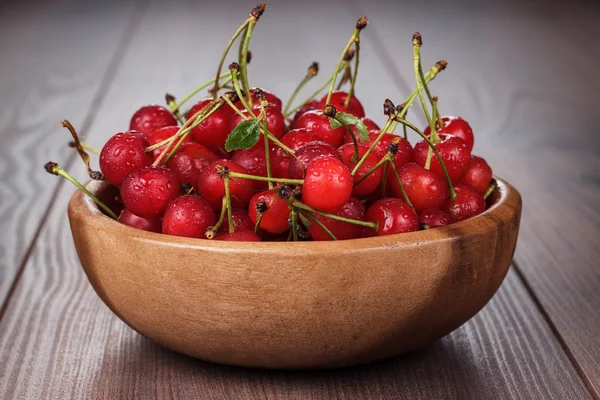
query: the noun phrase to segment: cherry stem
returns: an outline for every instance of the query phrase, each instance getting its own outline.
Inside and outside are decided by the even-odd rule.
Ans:
[[[47,162],[44,167],[47,172],[64,178],[76,186],[80,190],[89,197],[113,219],[118,220],[118,216],[104,203],[97,197],[93,194],[79,182],[74,178],[66,171],[57,164],[53,162]]]
[[[432,105],[433,107],[433,115],[435,116],[434,121],[436,122],[438,129],[443,129],[445,125],[442,118],[441,114],[439,113],[438,104],[438,99],[435,95],[432,99],[433,103]]]
[[[387,177],[389,165],[391,163],[385,163],[383,173],[381,185],[382,191],[382,197],[386,197],[386,189]]]
[[[490,183],[490,185],[487,190],[483,197],[485,201],[493,192],[494,192],[497,187],[497,183],[495,179],[492,179]]]
[[[219,86],[218,82],[220,78],[221,72],[227,55],[234,42],[242,32],[246,29],[249,24],[252,17],[248,17],[240,27],[239,27],[230,40],[224,52],[223,53],[219,63],[216,75],[214,79],[214,85],[211,91],[212,91],[213,95],[213,99],[216,100],[218,92]]]
[[[263,138],[265,154],[265,159],[267,175],[268,179],[272,178],[271,167],[270,163],[269,138],[270,133],[268,129],[267,119],[266,104],[268,104],[265,100],[261,100],[261,111],[263,119],[263,129],[266,134],[265,134]],[[271,189],[273,188],[273,182],[269,180],[268,184],[268,188]]]
[[[318,62],[313,62],[309,68],[307,74],[298,85],[293,92],[284,109],[283,112],[284,115],[287,115],[290,107],[295,99],[297,95],[300,91],[313,77],[317,75],[318,71]]]
[[[171,106],[171,112],[175,113],[179,111],[180,107],[188,101],[195,95],[207,87],[216,82],[215,77],[207,82],[204,83],[195,89],[183,98],[177,103]],[[230,74],[229,72],[225,72],[219,76],[219,81],[224,78],[229,78]],[[225,85],[229,81],[226,79],[226,81],[221,82],[219,86]],[[189,111],[184,113],[185,116]]]
[[[348,90],[348,94],[346,98],[344,103],[344,107],[348,108],[355,89],[355,85],[358,73],[359,67],[360,40],[359,35],[357,35],[354,42],[355,46],[355,60],[354,70],[351,79],[350,87]],[[328,100],[329,103],[329,97]]]
[[[179,108],[176,107],[176,99],[172,94],[168,93],[166,93],[165,97],[167,105],[168,105],[171,110],[171,112],[175,117],[179,123],[183,124],[185,122],[184,121],[180,113]]]
[[[336,241],[338,240],[334,234],[320,221],[309,212],[304,210],[303,210],[299,212],[301,215],[310,220],[311,223],[314,223],[318,225],[332,240]]]
[[[333,118],[338,122],[347,130],[350,135],[351,139],[353,143],[354,150],[353,161],[356,162],[359,160],[359,147],[357,139],[354,133],[348,125],[336,114],[336,117]]]
[[[98,150],[89,145],[85,143],[80,141],[79,144],[80,142],[81,147],[87,151],[96,155],[99,155],[100,153]],[[70,141],[69,144],[70,147],[76,148],[76,142],[74,141]]]
[[[330,80],[330,86],[326,101],[324,103],[329,104],[334,90],[337,77],[338,73],[340,72],[343,67],[342,65],[347,54],[348,50],[356,40],[360,33],[360,29],[354,28],[353,32],[340,57],[336,67]]]
[[[394,115],[393,114],[389,116],[381,132],[357,163],[353,169],[351,173],[354,176],[360,167],[371,153],[377,145],[387,132],[387,130],[391,124],[394,119]]]
[[[307,205],[296,200],[292,200],[291,202],[294,207],[316,214],[335,220],[348,223],[362,226],[370,228],[376,230],[378,229],[378,222],[373,222],[367,221],[355,220],[327,213],[317,210]]]
[[[230,71],[232,82],[234,85],[235,91],[238,96],[244,107],[248,112],[253,114],[252,112],[252,108],[246,100],[238,79],[238,70],[235,68],[230,68]],[[251,97],[250,100],[248,101],[251,101]]]
[[[245,35],[243,42],[242,57],[240,61],[240,66],[242,85],[248,97],[248,102],[251,102],[251,95],[249,91],[249,86],[247,70],[247,60],[248,48],[253,31],[254,27],[256,24],[256,19],[251,19],[246,30]]]
[[[80,157],[84,163],[86,167],[89,177],[95,180],[103,180],[104,178],[102,172],[92,170],[90,166],[90,158],[81,143],[78,135],[75,129],[72,125],[68,120],[62,120],[62,126],[68,129],[71,134],[73,138],[73,145],[77,151]]]
[[[262,220],[264,213],[259,213],[257,216],[257,220],[255,225],[254,232],[256,234],[258,234],[260,229],[260,224]]]
[[[391,162],[393,163],[393,155],[388,152],[377,163],[368,171],[360,178],[354,182],[354,186],[358,185],[370,175],[375,172],[378,168],[382,166],[384,163]]]
[[[230,192],[230,185],[229,178],[230,177],[226,176],[222,179],[224,179],[225,191],[226,205],[227,209],[227,213],[229,228],[229,233],[233,233],[234,231],[234,227],[232,213],[231,201]]]
[[[294,207],[292,207],[291,214],[291,227],[293,239],[293,241],[298,241],[298,227],[297,223],[298,215],[298,208]]]
[[[227,207],[226,196],[222,196],[222,206],[219,219],[215,225],[211,227],[207,228],[206,232],[205,233],[205,237],[210,240],[212,240],[215,236],[222,225],[224,221],[226,210],[227,212]]]
[[[276,177],[267,177],[259,176],[248,174],[229,171],[228,174],[231,178],[241,178],[259,181],[272,182],[287,184],[295,184],[302,185],[305,181],[301,179],[275,178]]]
[[[336,87],[336,91],[337,91],[341,90],[342,86],[350,80],[352,75],[352,71],[348,62],[346,66],[344,69],[344,73],[341,78],[340,78]]]
[[[399,174],[395,165],[392,161],[390,165],[394,173],[396,179],[398,183],[403,196],[405,201],[410,207],[414,209],[414,208],[409,198]]]
[[[398,122],[406,126],[418,134],[421,138],[427,142],[429,146],[435,154],[442,168],[448,184],[450,193],[450,198],[454,200],[457,196],[448,173],[447,169],[443,160],[441,156],[435,146],[429,138],[421,131],[415,126],[409,122],[402,119],[398,119]]]

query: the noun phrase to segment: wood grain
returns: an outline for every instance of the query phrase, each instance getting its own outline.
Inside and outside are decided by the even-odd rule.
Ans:
[[[515,274],[510,272],[498,294],[485,309],[466,325],[427,350],[405,357],[365,367],[313,373],[274,372],[225,367],[201,362],[165,350],[140,337],[112,315],[96,296],[84,275],[75,254],[66,217],[66,204],[72,190],[65,185],[42,231],[0,325],[0,398],[201,398],[232,399],[317,398],[321,399],[444,398],[543,398],[574,399],[590,397],[562,348]],[[107,94],[88,133],[90,143],[98,146],[112,134],[127,125],[130,114],[141,104],[160,101],[166,89],[180,96],[212,73],[213,64],[224,42],[200,42],[203,31],[225,40],[235,27],[239,3],[223,1],[210,8],[200,2],[156,2],[151,4]],[[281,93],[289,93],[314,59],[322,62],[322,74],[326,76],[351,30],[358,13],[337,2],[324,2],[314,7],[306,7],[300,2],[270,2],[268,12],[261,21],[251,46],[254,57],[250,78],[257,84]],[[383,94],[397,78],[378,47],[366,44],[364,48],[363,73],[357,87],[369,114],[378,115]],[[83,66],[99,62],[88,56]],[[478,95],[479,104],[489,100],[488,96]],[[472,69],[468,69],[472,79],[479,79]],[[269,58],[276,56],[280,63],[275,65]],[[499,126],[504,122],[493,118],[493,122]]]
[[[365,37],[375,39],[400,78],[394,81],[393,96],[403,97],[415,85],[410,63],[412,32],[421,31],[424,39],[423,52],[426,66],[444,57],[450,65],[432,86],[434,93],[440,95],[441,113],[464,116],[473,125],[476,135],[475,152],[486,157],[497,173],[516,186],[525,198],[521,232],[516,257],[521,272],[576,361],[589,386],[600,397],[600,293],[599,245],[600,222],[599,199],[600,143],[598,126],[593,121],[600,98],[600,85],[594,63],[600,53],[600,45],[594,38],[600,34],[600,27],[596,22],[600,14],[598,2],[517,2],[485,3],[469,1],[446,3],[435,1],[409,5],[381,1],[351,5],[370,16],[374,35]],[[416,111],[411,116],[423,115]]]

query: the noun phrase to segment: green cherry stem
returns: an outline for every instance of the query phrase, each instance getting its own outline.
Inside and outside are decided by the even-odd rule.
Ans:
[[[237,94],[245,109],[250,113],[255,114],[252,112],[252,108],[246,100],[244,93],[241,88],[239,79],[238,78],[238,73],[241,67],[236,63],[232,63],[229,67],[231,75],[232,82],[234,86],[236,94]],[[251,97],[249,101],[251,102]]]
[[[387,130],[390,126],[393,120],[394,116],[390,115],[384,126],[381,131],[381,132],[358,162],[353,169],[351,173],[354,176],[358,170],[362,165],[366,159],[371,153],[387,132]]]
[[[272,177],[270,161],[270,155],[269,136],[272,136],[268,130],[267,117],[266,107],[268,103],[264,97],[261,101],[261,105],[262,123],[263,127],[262,128],[265,133],[263,143],[264,141],[265,159],[267,176],[270,180]],[[274,185],[272,181],[268,181],[268,188],[272,189]]]
[[[493,177],[490,183],[490,185],[483,197],[485,201],[486,199],[494,192],[497,187],[497,182]]]
[[[307,211],[316,214],[321,215],[334,220],[345,222],[366,227],[376,230],[378,229],[378,223],[376,222],[365,221],[355,220],[323,212],[315,209],[307,205],[296,200],[292,200],[293,206],[299,209]]]
[[[89,197],[100,207],[112,218],[116,220],[118,219],[117,215],[97,197],[93,194],[79,182],[74,178],[67,172],[57,164],[53,162],[49,162],[44,165],[45,170],[49,173],[55,175],[60,176],[64,178],[76,186],[80,190]]]
[[[244,32],[250,22],[250,17],[248,17],[240,27],[236,31],[228,43],[227,47],[223,53],[218,66],[216,75],[213,81],[214,85],[211,91],[213,95],[213,99],[216,100],[218,92],[219,86],[218,82],[220,78],[222,69],[227,55],[234,42],[242,32]]]
[[[188,101],[195,95],[212,84],[216,82],[214,78],[206,82],[199,86],[180,100],[179,102],[171,106],[171,112],[175,113],[179,110],[181,106],[185,104]],[[230,72],[225,72],[219,76],[219,81],[226,78],[230,76]],[[221,86],[227,83],[225,81],[220,83],[220,87]],[[184,115],[188,113],[185,111]]]
[[[305,181],[301,179],[290,179],[284,178],[266,177],[248,174],[229,171],[228,174],[231,178],[240,178],[268,182],[273,182],[287,184],[295,184],[302,185]]]
[[[354,44],[355,52],[355,61],[354,70],[351,78],[350,85],[347,96],[344,103],[344,107],[348,107],[351,99],[354,93],[355,85],[359,69],[360,40],[360,36],[358,33],[355,38]],[[365,28],[368,23],[367,17],[362,16],[357,22],[356,29],[360,31]],[[330,100],[328,97],[328,102]]]
[[[312,223],[314,223],[318,225],[332,240],[336,241],[338,240],[332,232],[320,221],[309,212],[301,209],[300,213]]]
[[[291,212],[291,226],[293,241],[298,241],[298,227],[297,223],[298,215],[298,208],[294,207],[292,207]]]
[[[184,122],[179,109],[176,105],[176,98],[171,94],[166,92],[165,97],[166,103],[169,107],[171,111],[171,112],[176,118],[179,123],[183,124]]]
[[[249,90],[249,86],[247,68],[247,56],[249,43],[253,32],[254,27],[256,24],[256,20],[250,22],[246,30],[244,39],[243,41],[242,58],[240,61],[241,83],[244,90],[248,97],[246,101],[251,102],[251,96]]]
[[[219,219],[215,225],[211,227],[208,227],[205,233],[205,237],[210,240],[212,240],[216,235],[218,231],[222,225],[223,224],[227,209],[227,205],[226,198],[224,195],[222,198],[222,206]]]
[[[98,150],[91,146],[81,141],[79,142],[82,148],[91,153],[97,155],[101,154],[100,153]],[[76,143],[75,141],[71,141],[68,143],[69,147],[76,148]]]
[[[401,191],[405,201],[410,207],[414,209],[414,208],[409,198],[399,174],[395,165],[392,161],[390,164]]]
[[[375,165],[360,178],[354,182],[354,186],[358,185],[370,175],[376,171],[379,168],[386,163],[391,162],[393,163],[393,157],[394,156],[389,153],[385,153],[387,154],[379,160]]]
[[[445,125],[442,118],[441,114],[439,113],[438,104],[438,99],[437,95],[432,97],[433,105],[433,113],[435,116],[434,121],[436,121],[439,131],[439,129],[443,129]]]
[[[383,169],[384,167],[381,184],[382,192],[382,197],[386,197],[386,191],[387,177],[389,166],[390,163],[385,163]]]
[[[227,211],[227,215],[229,227],[229,233],[233,233],[234,231],[234,227],[232,214],[232,210],[230,192],[230,185],[229,178],[230,177],[226,176],[224,178],[225,194]]]
[[[298,85],[292,94],[285,107],[283,111],[283,115],[287,115],[290,107],[295,99],[297,95],[300,91],[313,77],[317,76],[319,68],[319,62],[314,62],[309,66],[307,74]]]

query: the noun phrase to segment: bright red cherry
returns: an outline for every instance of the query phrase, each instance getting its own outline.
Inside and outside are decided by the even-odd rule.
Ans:
[[[253,231],[255,226],[251,219],[247,211],[242,209],[232,209],[232,218],[234,227],[234,231],[243,231],[248,230]],[[227,221],[221,225],[217,233],[229,233],[229,226]]]
[[[167,163],[167,167],[175,174],[181,183],[187,183],[193,185],[197,183],[201,172],[213,161],[217,160],[218,158],[215,154],[205,147],[197,143],[186,143],[181,145],[179,149]]]
[[[232,153],[231,160],[235,162],[246,169],[249,174],[266,177],[267,175],[266,160],[264,146],[260,147],[253,146],[253,148],[246,150],[237,150]],[[254,184],[255,189],[260,190],[266,190],[268,183],[260,181],[255,181]],[[271,151],[270,155],[271,159],[274,155]]]
[[[352,189],[352,196],[362,199],[367,197],[377,189],[381,184],[383,173],[383,168],[378,168]],[[355,157],[355,151],[353,143],[348,143],[338,148],[338,152],[347,168],[352,171],[356,165],[358,160]],[[359,180],[377,164],[379,160],[377,156],[371,153],[360,166],[354,176],[355,181]],[[367,145],[360,143],[358,147],[359,149],[359,157],[362,158],[369,148]]]
[[[449,197],[449,190],[448,185],[445,179],[414,163],[407,163],[399,168],[398,172],[408,197],[416,211],[418,213],[430,208],[440,208]],[[393,171],[388,170],[388,186],[395,197],[403,198],[402,192]]]
[[[472,151],[474,143],[474,138],[473,131],[471,127],[465,120],[460,117],[447,116],[442,118],[445,126],[441,129],[437,130],[437,134],[444,134],[456,136],[464,140],[468,147],[469,151]],[[424,133],[429,137],[431,132],[430,127],[425,127]]]
[[[319,101],[317,100],[311,100],[303,105],[294,115],[293,119],[290,123],[290,129],[296,129],[296,123],[297,121],[300,117],[302,115],[306,112],[312,110],[318,109],[319,107]]]
[[[302,192],[302,201],[311,207],[324,212],[337,212],[343,205],[347,203],[351,195],[354,181],[348,169],[343,162],[336,158],[330,156],[316,157],[307,165]]]
[[[149,166],[137,170],[126,177],[121,186],[120,193],[125,207],[135,214],[145,218],[155,218],[163,215],[170,202],[179,196],[180,190],[180,185],[176,176],[167,168],[161,166],[157,167]]]
[[[250,242],[260,242],[261,240],[259,236],[249,229],[244,231],[236,231],[232,233],[221,233],[215,236],[214,240],[227,241]]]
[[[329,103],[335,107],[338,112],[343,112],[351,114],[359,118],[365,117],[364,109],[362,105],[355,95],[352,96],[348,107],[343,106],[349,93],[338,91],[333,93]],[[319,108],[323,109],[327,103],[327,93],[321,100],[319,104]]]
[[[315,158],[323,156],[330,156],[341,159],[335,148],[327,143],[321,142],[311,142],[297,149],[295,154],[296,158],[290,158],[288,166],[287,176],[282,176],[294,179],[301,179],[305,176],[304,172],[308,164]],[[279,171],[283,175],[286,171]]]
[[[179,130],[179,126],[169,126],[158,129],[150,134],[145,135],[150,145],[154,145],[165,140],[170,138],[176,134]],[[165,146],[155,149],[152,153],[155,160],[159,157],[163,150],[164,150]],[[166,154],[168,155],[176,145],[179,142],[180,138],[177,138],[169,148],[169,152]],[[189,134],[184,140],[182,144],[190,143],[194,143]],[[162,160],[166,159],[166,155],[164,159]]]
[[[302,116],[301,115],[295,125],[296,128],[302,128],[312,132],[319,136],[319,140],[336,147],[340,146],[344,142],[345,127],[339,127],[335,129],[332,128],[328,117],[323,114],[322,110],[313,110],[305,112]]]
[[[441,142],[436,144],[435,147],[439,153],[448,171],[451,180],[454,183],[460,182],[469,167],[470,159],[470,151],[466,143],[458,137],[449,135],[440,135]],[[421,166],[425,166],[429,146],[427,142],[421,139],[415,146],[413,152],[413,161]],[[430,170],[441,177],[445,177],[442,167],[434,153],[432,154]]]
[[[195,141],[205,146],[212,151],[219,147],[223,147],[230,132],[231,120],[234,112],[228,105],[224,105],[212,114],[204,121],[189,132]],[[199,112],[210,103],[213,99],[203,99],[192,107],[186,119],[190,120],[195,114]]]
[[[267,107],[267,126],[271,134],[278,138],[284,135],[286,131],[285,120],[283,115],[279,109],[272,107]],[[236,113],[231,117],[230,128],[228,129],[232,130],[240,123],[246,120],[238,114]],[[254,147],[264,147],[264,139],[261,133],[258,143]],[[246,109],[241,112],[247,117],[253,117]],[[260,113],[260,109],[254,109],[253,112],[254,116],[258,116]]]
[[[365,117],[366,118],[361,118],[361,119],[365,125],[368,131],[380,131],[379,127],[374,121],[370,119]],[[353,143],[351,135],[351,133],[346,130],[345,129],[344,138],[344,143]],[[350,128],[353,133],[354,136],[358,142],[360,142],[360,138],[358,134],[357,135],[356,126],[354,125],[349,125]]]
[[[397,168],[411,161],[412,157],[413,149],[409,141],[403,138],[401,138],[398,144],[398,151],[394,159],[394,163]],[[379,160],[385,156],[392,141],[398,136],[386,133],[375,147],[372,153],[376,155]],[[370,147],[379,135],[381,131],[372,131],[369,133],[370,141],[365,144]]]
[[[367,210],[366,219],[368,221],[378,222],[378,227],[377,231],[366,227],[362,230],[365,236],[382,236],[408,232],[417,231],[419,228],[419,223],[417,215],[413,209],[405,202],[397,198],[384,198],[372,204]]]
[[[309,143],[319,141],[319,137],[312,132],[302,129],[293,129],[287,133],[281,138],[281,142],[292,150],[296,150]],[[292,157],[277,145],[273,144],[272,147],[272,153],[271,162],[274,176],[279,177],[288,177],[289,173],[289,164]]]
[[[199,194],[217,211],[221,210],[222,204],[222,199],[225,194],[225,184],[223,180],[216,171],[216,167],[220,165],[227,167],[230,171],[235,172],[248,174],[247,170],[235,162],[228,160],[217,160],[210,164],[201,172],[197,187]],[[253,181],[245,178],[229,178],[231,202],[234,208],[245,208],[254,193]]]
[[[153,157],[151,153],[146,153],[145,150],[149,145],[148,141],[141,133],[135,132],[120,132],[113,136],[106,142],[101,151],[99,158],[100,169],[106,179],[115,186],[120,186],[125,178],[133,172],[143,167],[151,165],[153,161]]]
[[[363,227],[358,225],[339,221],[314,213],[313,216],[317,219],[339,240],[343,240],[352,239],[360,237]],[[343,205],[341,209],[334,213],[335,215],[355,220],[365,221],[365,207],[362,202],[355,198],[351,197],[347,203]],[[323,241],[332,240],[328,234],[317,224],[313,222],[306,228],[314,241]]]
[[[419,218],[419,222],[427,225],[431,228],[441,227],[448,225],[452,223],[450,216],[443,211],[439,209],[427,209],[420,213]]]
[[[136,111],[131,118],[129,130],[139,132],[145,135],[153,132],[158,129],[168,126],[177,126],[177,121],[171,112],[163,106],[155,105],[147,105]]]
[[[282,101],[273,93],[263,89],[261,89],[264,94],[269,106],[274,108],[282,112]],[[252,107],[256,109],[260,109],[261,105],[260,101],[256,99],[255,94],[255,90],[258,88],[251,88],[250,93],[252,100]],[[239,100],[234,104],[240,109],[244,109],[243,103]]]
[[[205,231],[209,226],[213,226],[216,222],[216,218],[213,210],[207,202],[199,196],[193,195],[184,195],[177,198],[170,203],[164,215],[162,226],[163,233],[176,236],[195,238],[204,238]]]
[[[478,215],[485,211],[486,207],[485,201],[482,196],[473,188],[467,185],[462,184],[458,184],[454,186],[457,196],[457,198],[453,200],[447,200],[442,207],[442,210],[448,214],[453,222],[457,222]]]
[[[276,188],[264,192],[255,194],[250,201],[248,211],[251,221],[256,224],[259,214],[256,206],[260,203],[266,205],[266,211],[264,211],[259,228],[273,234],[280,234],[289,231],[289,225],[288,220],[290,215],[290,211],[286,200],[281,198],[278,193],[278,189]]]
[[[120,215],[118,221],[125,225],[135,228],[143,230],[152,232],[161,233],[161,222],[159,218],[153,218],[149,219],[140,217],[132,213],[132,212],[125,208]]]
[[[471,186],[479,193],[483,196],[487,191],[493,176],[492,169],[484,159],[472,154],[468,170],[463,177],[461,183],[463,183]]]
[[[303,128],[298,128],[289,131],[281,138],[281,142],[293,150],[296,150],[305,145],[312,142],[321,141],[321,139],[318,135],[311,131],[307,130]]]

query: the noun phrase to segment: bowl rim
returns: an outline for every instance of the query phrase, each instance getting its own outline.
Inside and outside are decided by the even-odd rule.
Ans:
[[[209,251],[220,251],[281,252],[282,246],[294,246],[294,251],[334,251],[338,248],[343,251],[352,250],[361,250],[385,246],[403,247],[412,246],[452,239],[458,237],[485,233],[493,229],[497,229],[497,225],[506,219],[507,211],[510,216],[521,209],[521,197],[518,191],[511,185],[496,176],[497,186],[494,196],[497,197],[493,204],[480,215],[446,226],[433,229],[383,236],[342,240],[337,241],[334,247],[330,241],[268,242],[242,242],[209,240],[200,238],[191,238],[174,236],[141,230],[122,224],[102,213],[94,201],[79,190],[73,194],[68,206],[69,219],[74,223],[82,223],[88,225],[93,225],[98,232],[110,232],[114,235],[125,236],[135,240],[154,242],[158,245],[177,247],[189,247]],[[90,180],[84,186],[91,192],[95,194],[110,184],[103,181]],[[485,220],[489,223],[480,223]]]

